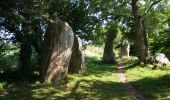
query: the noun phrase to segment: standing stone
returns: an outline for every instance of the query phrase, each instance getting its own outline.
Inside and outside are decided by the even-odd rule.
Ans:
[[[56,19],[53,23],[49,23],[47,30],[45,34],[42,49],[42,56],[41,69],[41,73],[42,79],[45,83],[54,82],[56,83],[67,76],[68,68],[72,52],[72,50],[74,39],[74,34],[71,27],[65,22],[62,21],[58,19]]]
[[[120,57],[127,56],[129,56],[130,48],[129,42],[126,40],[124,40],[121,45],[120,50]]]
[[[105,63],[115,63],[115,53],[113,51],[113,42],[117,35],[117,30],[113,28],[110,28],[108,31],[108,32],[105,44],[103,55],[102,61]]]
[[[170,65],[170,61],[168,59],[165,55],[166,54],[160,53],[156,53],[154,57],[155,57],[155,59],[158,63]]]
[[[74,39],[74,43],[72,51],[73,51],[72,54],[69,67],[69,72],[72,73],[80,73],[78,72],[82,69],[84,62],[84,51],[82,45],[82,41],[79,37],[75,36]]]

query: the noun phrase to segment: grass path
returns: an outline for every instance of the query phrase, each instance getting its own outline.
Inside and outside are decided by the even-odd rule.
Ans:
[[[123,83],[124,83],[125,88],[132,100],[146,100],[144,96],[131,85],[133,84],[130,84],[125,74],[125,72],[124,65],[122,65],[120,64],[117,69],[118,76],[119,78],[122,82]]]
[[[65,79],[60,85],[51,84],[45,85],[41,84],[38,80],[32,81],[21,81],[17,82],[8,80],[12,80],[8,77],[5,77],[0,74],[0,100],[146,100],[144,99],[138,99],[141,98],[138,94],[142,93],[147,100],[170,100],[170,68],[165,70],[166,69],[159,69],[153,70],[148,66],[143,66],[138,64],[136,59],[134,58],[125,59],[121,59],[120,64],[123,60],[124,66],[113,64],[102,64],[101,60],[103,49],[99,47],[90,46],[92,47],[87,47],[86,54],[86,64],[85,62],[86,67],[83,68],[80,74],[69,74],[66,81]],[[121,80],[119,79],[121,76]]]

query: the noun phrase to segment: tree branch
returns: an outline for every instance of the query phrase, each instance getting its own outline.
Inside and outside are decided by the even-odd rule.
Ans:
[[[145,15],[149,12],[152,7],[162,1],[163,0],[158,0],[154,2],[148,7],[148,10],[147,8],[144,14]]]

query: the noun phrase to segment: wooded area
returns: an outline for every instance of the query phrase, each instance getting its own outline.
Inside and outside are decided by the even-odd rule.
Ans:
[[[98,99],[135,100],[154,99],[170,99],[170,44],[170,0],[0,0],[0,99],[19,100],[50,99]],[[38,91],[42,89],[42,93]]]

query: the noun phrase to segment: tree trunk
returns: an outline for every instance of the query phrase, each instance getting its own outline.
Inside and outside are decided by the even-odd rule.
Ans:
[[[78,72],[82,69],[83,65],[84,61],[83,63],[84,59],[83,61],[84,57],[84,55],[83,51],[82,42],[80,38],[75,36],[74,39],[73,52],[72,53],[70,62],[69,67],[69,72],[72,73],[80,73]]]
[[[42,79],[46,83],[52,82],[57,83],[62,79],[66,77],[67,76],[68,68],[72,51],[73,41],[74,43],[74,38],[73,34],[74,34],[71,27],[66,23],[61,21],[62,20],[56,19],[54,23],[49,23],[47,30],[44,37],[45,37],[43,42],[42,51],[41,69],[41,73]]]
[[[109,30],[107,36],[106,43],[105,41],[105,46],[103,56],[103,62],[106,63],[115,63],[115,55],[113,51],[113,41],[116,37],[116,33],[117,35],[116,30],[110,29]]]
[[[137,42],[138,52],[138,57],[140,61],[145,63],[145,64],[147,63],[148,55],[148,49],[149,51],[148,47],[148,44],[147,35],[145,31],[144,24],[144,20],[140,14],[139,13],[137,4],[138,0],[132,0],[132,7],[134,19],[135,30]]]
[[[20,73],[25,73],[22,75],[25,75],[21,77],[25,79],[28,78],[29,78],[29,74],[31,73],[30,70],[30,66],[31,60],[32,50],[30,41],[26,38],[24,38],[26,39],[22,41],[20,48],[21,48],[20,51],[19,62],[20,60]]]
[[[20,33],[20,37],[16,37],[19,41],[20,39],[20,54],[19,58],[20,64],[20,73],[24,73],[23,76],[20,76],[24,79],[26,79],[30,78],[29,76],[31,73],[30,66],[31,60],[32,50],[31,41],[31,37],[29,33],[30,32],[29,29],[28,25],[25,23],[23,23],[22,26],[22,32]]]

